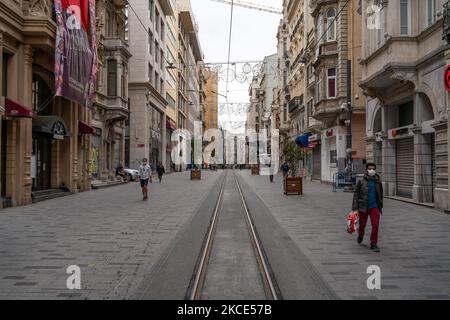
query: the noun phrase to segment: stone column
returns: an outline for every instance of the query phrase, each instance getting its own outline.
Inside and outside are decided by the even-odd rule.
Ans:
[[[162,113],[161,119],[162,118],[161,142],[162,146],[161,151],[161,161],[164,166],[166,165],[166,160],[167,156],[166,152],[167,148],[167,139],[166,135],[167,131],[166,121],[167,117],[165,113]]]
[[[447,121],[438,121],[432,125],[435,130],[435,156],[436,174],[435,178],[434,201],[435,207],[441,209],[446,210],[450,207],[448,205],[449,193],[449,181],[448,174],[449,161],[448,152],[448,137],[449,133]]]
[[[382,120],[382,130],[384,133],[382,144],[382,156],[383,178],[383,184],[384,192],[386,196],[396,196],[396,147],[395,140],[389,140],[387,134],[385,134],[392,125],[392,113],[388,106],[383,106],[381,110]]]
[[[32,181],[31,176],[31,165],[32,143],[32,119],[20,119],[20,127],[18,149],[20,151],[20,155],[19,159],[22,161],[22,165],[19,165],[20,180],[23,181],[18,187],[23,189],[18,191],[18,194],[21,194],[21,204],[26,205],[31,204],[32,201],[31,196]],[[30,107],[32,102],[32,84],[33,70],[32,70],[34,50],[30,45],[24,45],[23,48],[24,59],[23,80],[22,84],[17,84],[23,86],[22,97],[22,101],[26,106]]]
[[[414,200],[421,203],[433,203],[432,170],[431,140],[430,136],[421,134],[421,128],[417,128],[414,130],[414,174],[413,197]]]
[[[4,77],[0,76],[0,150],[2,150],[2,116],[4,111],[4,107],[3,103],[1,99],[2,95],[3,81],[2,83],[3,78]],[[0,75],[4,74],[3,73],[3,69],[2,71],[3,65],[3,35],[1,31],[0,32]],[[0,169],[0,196],[2,192],[2,183],[1,185],[2,178],[2,174]],[[7,159],[2,159],[1,152],[0,153],[0,164],[1,164]],[[3,201],[0,201],[0,210],[3,206]]]
[[[440,178],[438,178],[437,185],[445,183],[445,176],[447,181],[446,185],[447,189],[447,196],[446,202],[444,196],[442,199],[442,206],[446,213],[450,213],[450,179],[448,179],[450,164],[450,158],[449,153],[450,149],[448,144],[450,140],[450,93],[446,91],[446,99],[444,99],[446,104],[447,112],[446,116],[448,121],[441,121],[446,122],[446,126],[445,130],[439,130],[444,128],[444,126],[435,127],[436,131],[436,154],[439,146],[440,158],[441,162],[442,160],[443,167],[440,168],[441,172],[437,174]],[[447,49],[445,53],[446,64],[450,66],[450,49]],[[436,190],[440,195],[440,190]],[[446,169],[444,166],[444,162],[447,167]],[[438,128],[440,133],[438,136]],[[435,158],[437,159],[437,153]],[[436,165],[438,163],[436,159]],[[438,145],[438,140],[440,142]],[[447,131],[447,134],[444,132]]]

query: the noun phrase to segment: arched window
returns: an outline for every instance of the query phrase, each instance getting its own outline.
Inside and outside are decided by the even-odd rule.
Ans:
[[[332,41],[336,40],[336,19],[335,21],[336,16],[336,12],[334,8],[330,8],[327,12],[327,41]]]
[[[319,55],[320,45],[322,43],[323,39],[322,40],[323,30],[323,16],[320,14],[317,19],[316,22],[316,57]]]

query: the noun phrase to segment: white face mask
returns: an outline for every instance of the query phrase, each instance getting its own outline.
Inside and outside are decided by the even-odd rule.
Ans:
[[[370,177],[374,177],[376,174],[376,170],[368,170],[368,174]]]

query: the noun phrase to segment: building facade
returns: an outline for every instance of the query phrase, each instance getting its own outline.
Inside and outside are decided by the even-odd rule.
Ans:
[[[128,62],[131,55],[126,38],[126,26],[127,18],[126,11],[127,1],[100,1],[96,2],[96,12],[98,19],[97,28],[99,55],[97,90],[92,111],[92,126],[94,130],[91,142],[92,166],[91,172],[94,186],[97,182],[116,180],[115,172],[118,167],[128,165],[125,161],[125,151],[126,147],[125,134],[126,127],[129,122],[128,83]]]
[[[205,88],[204,90],[205,94],[204,113],[203,120],[204,126],[203,128],[204,132],[210,129],[218,129],[218,82],[218,73],[210,69],[204,69],[203,71],[205,82]]]
[[[314,35],[308,30],[307,39],[308,49],[305,53],[305,60],[307,67],[306,85],[308,96],[306,119],[312,118],[320,122],[321,130],[310,138],[311,146],[314,150],[320,144],[320,180],[330,183],[337,172],[344,172],[347,166],[348,152],[351,152],[354,172],[360,172],[365,158],[365,145],[361,143],[361,135],[365,129],[365,105],[361,90],[357,85],[361,75],[359,60],[361,56],[361,34],[359,26],[361,22],[361,17],[359,9],[359,1],[354,0],[346,1],[322,1],[310,0],[309,5],[309,11],[311,15],[314,27]],[[313,152],[312,176],[318,178],[318,152]],[[318,123],[308,121],[307,126],[312,127],[317,131]],[[310,98],[314,93],[314,99]],[[312,37],[314,41],[311,46]],[[350,128],[352,134],[350,139]]]
[[[133,56],[130,60],[129,83],[130,113],[130,135],[129,139],[130,159],[130,167],[137,168],[144,158],[148,158],[153,170],[159,162],[166,163],[166,128],[166,110],[168,103],[166,96],[166,48],[167,16],[172,16],[176,12],[171,1],[167,0],[138,1],[134,0],[129,2],[133,9],[129,11],[129,20],[128,25],[130,50]]]
[[[362,5],[363,23],[363,53],[361,62],[363,73],[360,84],[367,98],[367,158],[379,164],[379,171],[382,175],[386,196],[405,198],[418,203],[429,204],[441,209],[448,209],[448,157],[447,94],[442,83],[446,64],[445,50],[448,48],[446,42],[442,40],[443,8],[444,1],[437,0],[423,1],[412,0],[390,1],[371,1],[363,0]]]
[[[202,102],[204,98],[204,94],[201,90],[200,70],[203,60],[203,56],[200,45],[198,34],[198,27],[189,0],[179,0],[178,3],[178,63],[178,121],[177,125],[179,129],[187,129],[192,135],[194,132],[194,125],[195,121],[201,121]],[[176,169],[179,171],[186,169],[187,163],[182,162]],[[182,140],[188,138],[183,136],[179,138]],[[192,154],[187,161],[192,161]],[[185,143],[181,140],[180,143]],[[184,158],[184,155],[180,155]]]
[[[171,139],[173,132],[177,129],[178,101],[178,67],[179,63],[178,56],[178,17],[179,19],[177,1],[173,0],[170,0],[175,11],[174,15],[168,16],[166,18],[167,22],[166,43],[166,59],[168,66],[166,69],[166,99],[168,103],[166,110],[166,159],[165,168],[167,173],[174,171],[175,167],[173,162],[171,160],[171,154],[173,146]]]
[[[54,71],[54,57],[56,25],[53,19],[54,14],[50,1],[19,1],[5,0],[0,2],[0,55],[2,59],[0,85],[4,111],[1,121],[0,148],[1,152],[0,185],[1,200],[0,205],[4,207],[26,205],[42,196],[56,192],[77,192],[91,189],[91,162],[90,151],[91,139],[90,135],[91,111],[64,98],[55,96]]]

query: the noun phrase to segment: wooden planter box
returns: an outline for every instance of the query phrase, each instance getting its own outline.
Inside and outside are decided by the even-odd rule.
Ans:
[[[284,194],[287,195],[291,195],[295,194],[296,195],[303,195],[303,190],[302,177],[286,177],[284,183]]]
[[[201,170],[191,170],[191,180],[201,180]]]
[[[257,166],[252,166],[251,171],[252,175],[259,175],[260,173],[259,169],[259,165],[255,165]]]

